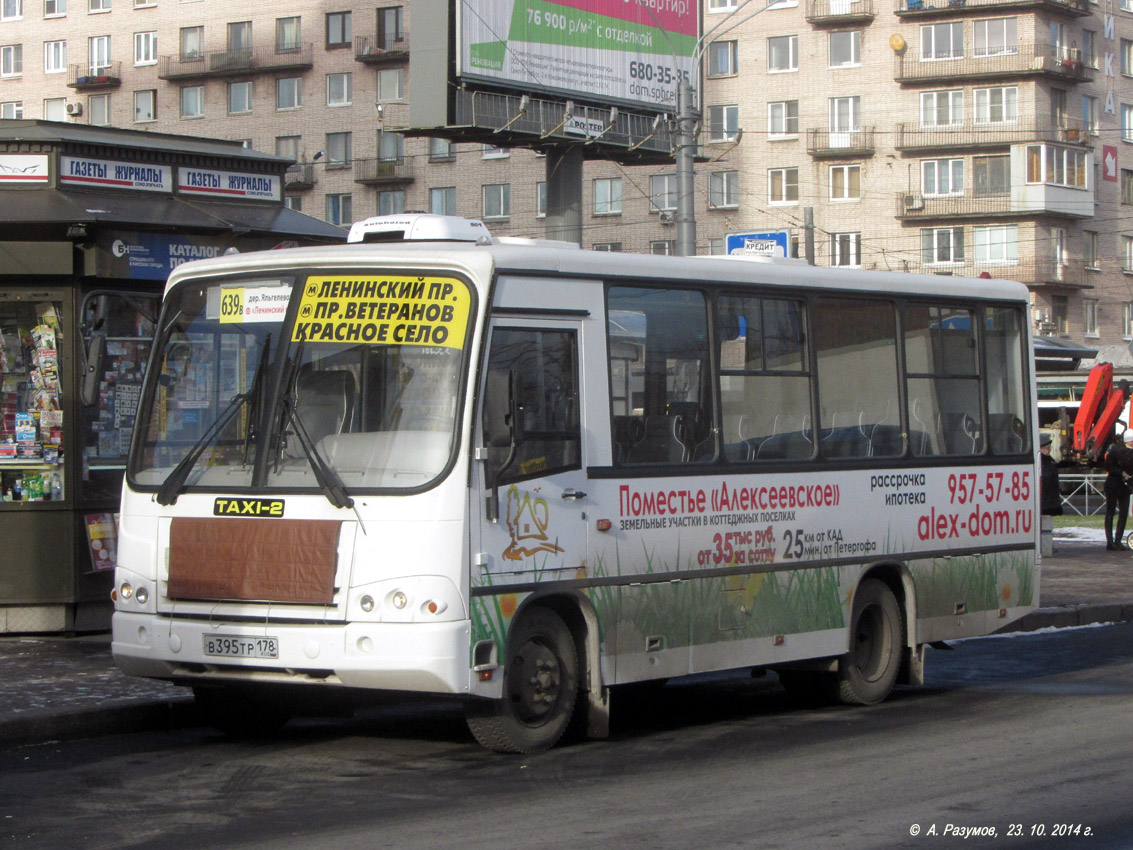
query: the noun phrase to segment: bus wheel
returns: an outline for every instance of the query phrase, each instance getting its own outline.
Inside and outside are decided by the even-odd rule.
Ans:
[[[892,690],[899,670],[902,651],[902,617],[900,608],[892,591],[883,582],[868,578],[860,584],[854,597],[852,618],[850,651],[839,661],[838,680],[838,699],[845,704],[869,705],[882,702]]]
[[[263,737],[277,733],[288,721],[293,714],[278,694],[270,695],[232,686],[211,687],[207,686],[193,687],[195,704],[210,725],[227,735],[244,738]]]
[[[504,695],[502,700],[469,702],[466,712],[468,726],[479,743],[497,752],[530,753],[551,748],[567,729],[576,703],[578,684],[578,658],[574,641],[562,618],[549,609],[537,607],[530,610],[510,629],[504,672]]]

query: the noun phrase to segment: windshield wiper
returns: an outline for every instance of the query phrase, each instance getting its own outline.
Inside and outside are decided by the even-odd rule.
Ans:
[[[204,450],[212,443],[242,406],[262,392],[263,374],[270,346],[270,335],[268,335],[262,348],[250,389],[233,397],[227,406],[212,424],[193,445],[188,452],[174,468],[161,486],[156,497],[157,502],[162,505],[170,505],[174,504],[190,473]],[[253,430],[256,426],[253,416],[258,414],[258,409],[256,413],[250,414],[248,432],[245,438],[244,460],[246,464],[249,441],[254,439]]]
[[[170,505],[174,504],[192,469],[203,452],[214,440],[237,412],[250,397],[252,393],[242,393],[233,397],[222,413],[191,447],[189,451],[174,468],[158,490],[156,501],[162,505]]]
[[[340,476],[323,458],[316,448],[300,418],[297,414],[297,385],[306,339],[301,339],[296,347],[289,369],[284,391],[280,399],[281,412],[276,459],[277,470],[285,446],[288,427],[292,428],[311,467],[321,491],[334,507],[354,509],[354,502]]]

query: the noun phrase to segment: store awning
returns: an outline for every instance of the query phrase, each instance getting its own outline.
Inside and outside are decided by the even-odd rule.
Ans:
[[[1033,340],[1036,371],[1069,371],[1077,369],[1082,360],[1092,359],[1097,356],[1098,351],[1068,340],[1056,337],[1036,336]]]
[[[186,199],[181,202],[225,223],[226,228],[238,233],[242,232],[297,236],[333,241],[345,241],[347,230],[288,208],[271,204],[230,203],[192,199]]]

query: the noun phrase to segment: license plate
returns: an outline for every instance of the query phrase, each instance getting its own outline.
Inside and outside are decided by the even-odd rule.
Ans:
[[[205,654],[211,656],[245,658],[260,658],[277,659],[279,651],[277,637],[257,637],[230,635],[205,635],[203,639]]]

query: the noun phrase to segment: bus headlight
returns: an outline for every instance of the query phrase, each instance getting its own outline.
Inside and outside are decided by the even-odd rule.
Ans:
[[[143,586],[135,590],[135,599],[139,605],[144,605],[148,602],[149,594],[147,589]]]
[[[397,610],[402,610],[408,605],[408,599],[405,593],[399,590],[393,593],[390,598],[392,604]]]
[[[373,611],[375,606],[375,602],[372,596],[368,595],[364,595],[359,602],[361,608],[364,612],[369,613]]]
[[[126,600],[130,599],[133,595],[133,586],[128,582],[123,582],[119,589],[119,595],[121,599]]]

